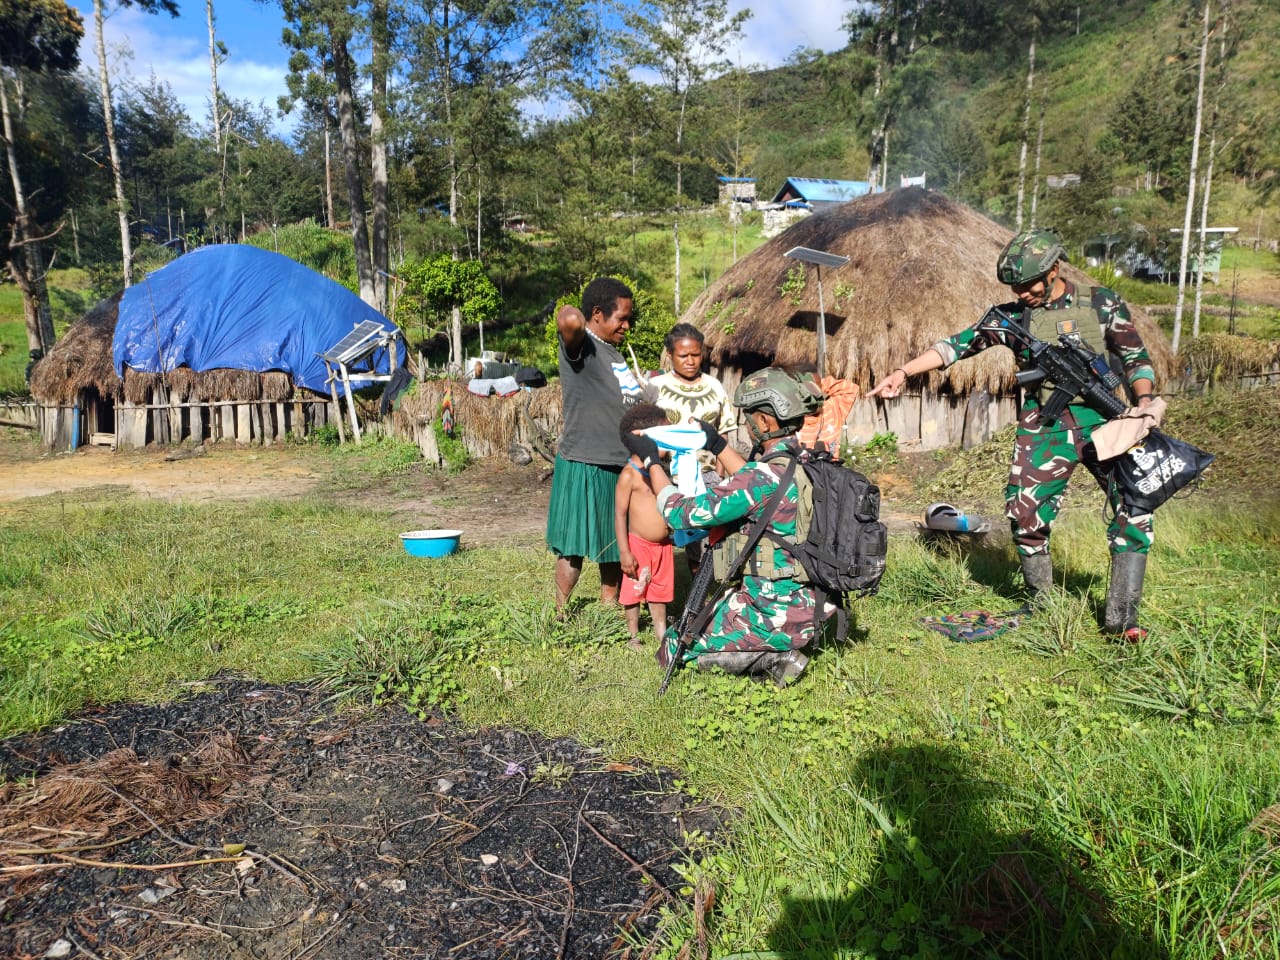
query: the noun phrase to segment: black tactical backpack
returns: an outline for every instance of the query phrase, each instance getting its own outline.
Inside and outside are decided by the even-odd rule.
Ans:
[[[798,456],[784,448],[765,458],[789,457],[801,466],[797,471],[789,463],[787,474],[794,472],[800,501],[795,542],[767,531],[765,535],[798,558],[804,574],[795,578],[817,589],[820,599],[835,603],[839,617],[838,636],[842,640],[847,631],[846,599],[875,594],[886,567],[887,529],[879,519],[880,490],[862,474],[846,466],[826,452],[805,451]]]

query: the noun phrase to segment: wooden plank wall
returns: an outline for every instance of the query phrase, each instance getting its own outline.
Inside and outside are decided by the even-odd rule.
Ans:
[[[200,403],[134,404],[121,400],[115,406],[116,448],[139,449],[150,443],[163,444],[221,442],[269,444],[283,441],[286,436],[304,438],[334,421],[335,414],[330,400],[321,398],[277,403],[242,401]],[[74,412],[72,407],[39,407],[37,413],[42,438],[46,446],[55,451],[70,450]],[[88,443],[91,426],[82,429],[81,444]]]

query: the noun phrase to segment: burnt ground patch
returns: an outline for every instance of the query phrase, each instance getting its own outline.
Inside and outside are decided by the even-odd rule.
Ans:
[[[355,713],[336,711],[317,689],[217,678],[189,700],[158,705],[121,705],[91,710],[57,730],[0,742],[0,957],[250,958],[453,958],[642,956],[663,907],[676,903],[683,839],[689,831],[715,832],[718,816],[674,789],[672,772],[611,760],[578,742],[505,729],[466,730],[439,716],[424,720],[392,707]]]

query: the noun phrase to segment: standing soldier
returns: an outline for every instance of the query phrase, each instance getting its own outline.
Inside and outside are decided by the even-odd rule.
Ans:
[[[1106,418],[1081,402],[1072,402],[1053,423],[1039,424],[1039,412],[1055,385],[1048,381],[1027,391],[1019,418],[1010,476],[1006,490],[1007,512],[1025,583],[1034,604],[1053,584],[1049,545],[1050,529],[1075,466],[1083,463],[1106,493],[1113,513],[1108,529],[1111,569],[1104,618],[1106,632],[1135,643],[1147,635],[1137,622],[1147,558],[1153,534],[1151,513],[1130,515],[1108,482],[1090,441],[1093,432]],[[1051,231],[1034,229],[1017,234],[1003,249],[997,264],[997,279],[1011,286],[1017,300],[1002,307],[1041,341],[1057,342],[1060,334],[1072,334],[1094,353],[1118,355],[1137,405],[1144,408],[1154,397],[1154,370],[1124,301],[1106,287],[1079,288],[1060,274],[1065,252],[1059,238]],[[948,366],[992,346],[1003,345],[1013,350],[1020,370],[1033,366],[1029,352],[1009,343],[1002,333],[975,325],[941,341],[884,377],[867,396],[897,397],[908,378]]]

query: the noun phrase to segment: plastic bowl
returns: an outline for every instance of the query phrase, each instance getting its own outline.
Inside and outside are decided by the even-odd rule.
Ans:
[[[462,531],[458,530],[439,529],[435,530],[421,530],[402,533],[400,537],[405,550],[409,555],[419,557],[442,557],[455,552],[458,548]]]

